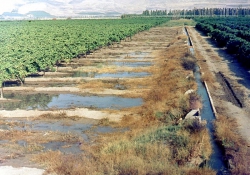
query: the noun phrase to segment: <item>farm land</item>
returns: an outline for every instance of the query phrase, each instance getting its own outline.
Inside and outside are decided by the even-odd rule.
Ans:
[[[80,34],[73,39],[69,33],[70,43],[64,44],[65,52],[57,52],[62,46],[60,42],[56,41],[52,51],[47,50],[34,60],[27,59],[30,53],[35,54],[33,47],[20,57],[12,56],[20,51],[12,49],[12,54],[5,52],[6,56],[11,56],[12,62],[21,59],[8,73],[2,76],[3,88],[3,97],[0,103],[1,129],[0,136],[1,166],[19,166],[43,169],[49,174],[184,174],[217,174],[209,167],[198,168],[200,164],[208,160],[212,152],[209,133],[204,125],[199,124],[194,120],[185,120],[185,115],[191,110],[201,106],[202,100],[196,93],[184,94],[191,89],[198,90],[193,74],[194,67],[186,66],[197,62],[203,74],[203,80],[207,82],[213,98],[218,117],[215,123],[215,137],[225,150],[225,156],[230,156],[234,158],[231,164],[235,166],[231,171],[235,173],[249,173],[248,151],[249,140],[247,126],[248,121],[247,84],[241,83],[240,79],[248,74],[246,68],[241,68],[241,78],[236,76],[232,65],[240,66],[237,60],[231,61],[235,55],[229,55],[224,48],[218,48],[215,42],[205,34],[194,29],[194,20],[177,20],[155,21],[151,24],[133,25],[137,27],[133,34],[132,29],[122,37],[115,33],[107,39],[97,39],[105,45],[98,45],[97,42],[84,39],[85,47],[75,44]],[[195,56],[191,55],[187,42],[187,37],[183,32],[183,23],[186,24],[195,49]],[[51,41],[40,41],[39,47],[45,48]],[[43,59],[57,58],[49,63]],[[7,70],[3,64],[1,71]],[[22,51],[24,45],[18,44]],[[242,106],[238,105],[238,98]],[[23,38],[24,43],[28,38]]]

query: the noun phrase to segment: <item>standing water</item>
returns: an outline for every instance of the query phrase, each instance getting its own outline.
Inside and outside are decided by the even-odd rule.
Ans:
[[[41,93],[37,94],[17,94],[11,93],[13,94],[4,94],[9,99],[16,99],[21,101],[10,102],[6,102],[0,103],[0,110],[14,110],[18,109],[31,110],[36,110],[34,109],[41,110],[59,109],[80,108],[94,108],[103,109],[107,108],[112,109],[117,109],[128,108],[136,106],[140,106],[144,101],[140,98],[128,98],[109,95],[110,96],[100,96],[88,95],[66,94],[45,94]]]
[[[203,107],[201,110],[201,117],[207,121],[207,127],[209,131],[211,137],[211,141],[213,153],[212,154],[209,161],[208,160],[208,165],[213,169],[217,171],[217,174],[221,175],[226,174],[228,173],[225,163],[223,160],[223,156],[222,152],[223,152],[218,145],[215,140],[214,134],[214,129],[213,122],[215,118],[207,91],[205,87],[201,81],[201,78],[198,67],[195,72],[195,78],[197,83],[198,89],[198,94],[202,97],[202,101]]]

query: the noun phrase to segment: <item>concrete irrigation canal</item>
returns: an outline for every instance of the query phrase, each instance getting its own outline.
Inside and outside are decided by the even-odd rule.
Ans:
[[[211,156],[209,161],[207,163],[212,169],[216,170],[218,175],[228,174],[229,172],[226,166],[225,159],[224,161],[223,151],[216,142],[214,134],[214,127],[213,122],[216,118],[214,109],[211,97],[209,95],[208,89],[201,80],[200,70],[197,66],[196,69],[194,73],[195,77],[198,87],[198,94],[201,96],[202,100],[202,108],[200,114],[202,119],[206,120],[207,121],[207,125],[206,125],[209,131],[211,139],[212,148],[213,152]],[[184,28],[184,32],[188,37],[188,43],[191,54],[195,55],[195,51],[193,47],[192,41],[189,35],[186,27]]]

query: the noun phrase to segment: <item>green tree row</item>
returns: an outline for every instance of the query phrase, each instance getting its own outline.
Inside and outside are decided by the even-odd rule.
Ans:
[[[197,8],[186,10],[187,9],[177,10],[171,10],[171,9],[167,11],[168,10],[147,10],[143,11],[142,16],[167,16],[185,16],[189,17],[206,16],[249,16],[250,14],[250,8],[243,8],[240,7],[236,8]]]
[[[219,47],[226,47],[228,52],[232,54],[235,54],[239,61],[243,63],[245,66],[250,67],[250,34],[249,25],[250,25],[247,18],[207,18],[205,19],[196,19],[197,21],[196,28],[201,31],[202,31],[208,35],[211,36],[212,39],[216,41]]]

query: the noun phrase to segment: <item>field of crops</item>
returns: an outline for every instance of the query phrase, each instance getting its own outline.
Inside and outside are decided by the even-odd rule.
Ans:
[[[107,20],[59,20],[37,21],[11,21],[0,22],[0,51],[1,55],[0,60],[0,88],[3,82],[10,79],[18,79],[22,82],[27,75],[52,68],[57,63],[63,60],[68,61],[77,56],[86,54],[101,47],[109,45],[115,42],[119,42],[124,39],[132,36],[137,33],[158,25],[169,20],[168,18],[151,18],[146,20],[138,18],[137,19]]]
[[[250,27],[249,18],[245,17],[246,18],[240,18],[236,17],[234,18],[212,18],[196,19],[197,22],[196,27],[199,30],[204,32],[210,36],[214,40],[215,40],[220,47],[226,47],[228,52],[232,54],[236,54],[237,58],[240,62],[242,62],[249,67],[250,65]]]

